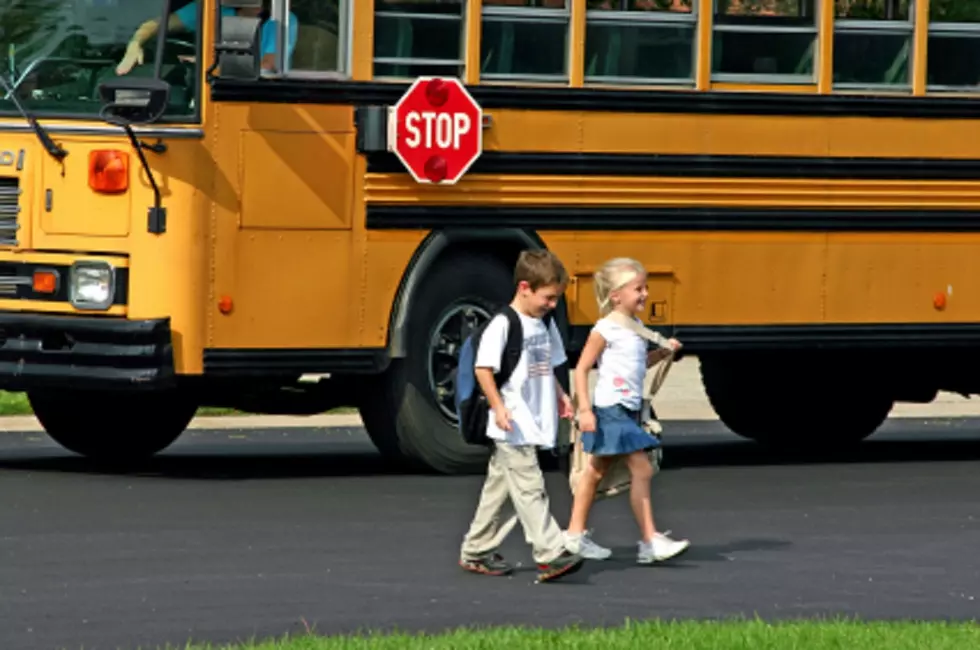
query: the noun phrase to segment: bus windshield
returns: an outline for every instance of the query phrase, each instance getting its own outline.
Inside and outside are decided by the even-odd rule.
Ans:
[[[121,74],[144,77],[153,77],[157,30],[160,26],[165,0],[8,0],[0,4],[0,73],[27,111],[39,116],[98,117],[102,106],[98,91],[101,82]],[[171,9],[161,67],[161,77],[171,85],[169,104],[164,118],[172,120],[191,117],[195,114],[194,103],[200,48],[197,26],[202,13],[196,1],[171,0]],[[0,115],[17,113],[10,94],[0,90]]]

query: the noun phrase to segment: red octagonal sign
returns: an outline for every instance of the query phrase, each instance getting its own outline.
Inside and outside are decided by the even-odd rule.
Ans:
[[[482,153],[482,110],[458,78],[419,77],[409,88],[392,110],[389,132],[389,145],[418,183],[455,184]]]

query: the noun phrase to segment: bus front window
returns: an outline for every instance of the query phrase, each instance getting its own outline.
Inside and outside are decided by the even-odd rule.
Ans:
[[[0,72],[10,84],[24,108],[37,115],[98,116],[103,106],[98,90],[101,83],[120,74],[143,77],[153,77],[157,26],[162,16],[163,0],[152,2],[136,0],[30,0],[30,2],[9,3],[0,10]],[[200,49],[198,35],[189,30],[168,31],[162,56],[161,77],[171,85],[169,103],[163,119],[178,119],[192,117]],[[171,17],[182,11],[200,12],[196,2],[171,0]],[[0,114],[14,113],[15,109],[7,92],[0,92]]]

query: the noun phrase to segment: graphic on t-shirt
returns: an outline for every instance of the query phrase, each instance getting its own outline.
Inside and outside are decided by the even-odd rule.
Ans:
[[[626,396],[630,395],[631,391],[630,387],[625,378],[618,376],[613,379],[613,384],[616,391],[622,395]]]
[[[527,355],[528,369],[528,378],[530,379],[549,375],[552,371],[550,349],[550,335],[546,333],[525,338],[524,347]]]

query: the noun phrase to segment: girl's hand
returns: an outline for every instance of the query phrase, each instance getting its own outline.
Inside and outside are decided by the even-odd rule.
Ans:
[[[588,411],[580,411],[578,415],[578,427],[581,432],[595,432],[596,428],[596,421],[594,413],[590,410]]]

